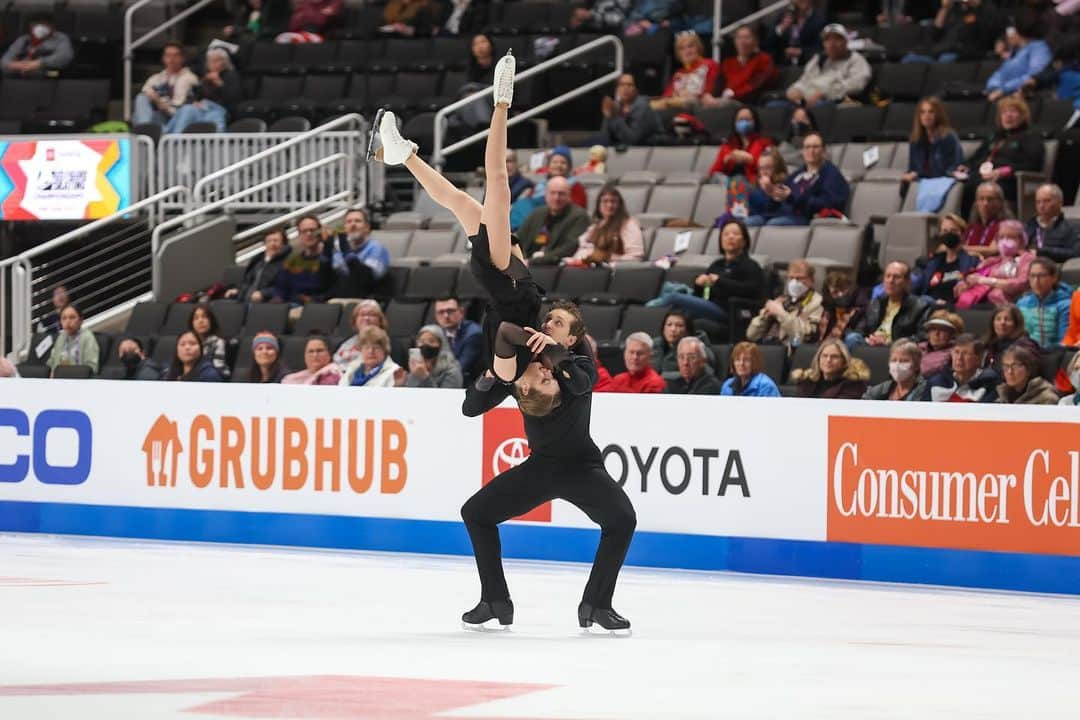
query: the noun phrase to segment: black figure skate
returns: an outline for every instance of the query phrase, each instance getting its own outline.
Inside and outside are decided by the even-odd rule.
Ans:
[[[579,605],[578,612],[579,625],[589,634],[594,624],[616,636],[630,636],[630,621],[620,615],[611,608],[595,608],[589,603],[583,602]]]
[[[513,621],[514,609],[512,601],[508,599],[503,601],[498,600],[492,601],[480,601],[477,606],[462,615],[462,625],[464,629],[481,631],[490,630],[508,630]],[[498,620],[497,624],[489,621]]]

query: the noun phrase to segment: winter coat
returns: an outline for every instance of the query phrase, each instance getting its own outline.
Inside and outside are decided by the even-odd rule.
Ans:
[[[612,146],[627,145],[644,145],[656,135],[663,132],[660,118],[651,107],[647,97],[638,95],[628,108],[617,102],[616,111],[612,117],[603,119],[601,130],[601,137],[606,145]]]
[[[869,369],[863,361],[854,357],[839,379],[829,380],[822,378],[815,380],[809,376],[810,371],[806,369],[797,369],[791,372],[792,381],[796,383],[796,393],[797,397],[827,399],[861,399],[867,390],[867,382],[870,377]]]
[[[552,219],[548,217],[549,210],[546,205],[537,208],[525,219],[517,233],[523,253],[531,265],[558,265],[562,259],[571,257],[578,250],[580,237],[588,228],[589,220],[585,211],[570,203],[560,215]],[[533,258],[533,253],[543,250],[543,255]]]
[[[730,377],[724,383],[719,394],[726,396],[767,397],[780,397],[779,390],[774,381],[762,371],[751,377],[749,382],[739,390],[735,390],[736,377]]]
[[[961,388],[951,370],[938,373],[929,378],[926,383],[926,394],[923,400],[935,402],[970,402],[991,403],[997,401],[997,387],[1001,382],[1001,378],[994,370],[987,368],[982,368]]]
[[[787,295],[777,298],[784,306],[786,312],[778,317],[767,315],[763,309],[758,315],[753,318],[747,330],[747,339],[754,342],[760,342],[774,332],[778,341],[790,348],[793,338],[798,338],[800,342],[812,343],[816,341],[822,316],[824,312],[822,295],[815,290],[811,290],[798,301],[794,301]]]
[[[401,367],[388,355],[378,373],[364,384],[362,388],[378,388],[395,387],[395,372]],[[358,372],[363,373],[363,359],[358,357],[346,369],[338,385],[345,387],[353,386],[354,378]]]
[[[896,384],[892,379],[870,387],[866,391],[862,397],[866,400],[888,400]],[[907,395],[900,399],[900,401],[924,401],[927,390],[927,384],[925,379],[920,377],[918,382]]]
[[[825,99],[839,101],[846,97],[858,96],[867,88],[872,76],[872,69],[864,57],[857,52],[850,51],[845,58],[838,60],[830,60],[822,53],[815,55],[806,65],[801,76],[790,88],[800,91],[803,96],[820,93]]]
[[[1041,376],[1037,376],[1030,379],[1023,392],[1018,394],[1005,383],[1001,383],[997,388],[998,398],[997,403],[1011,404],[1056,405],[1060,402],[1060,397],[1052,384]]]
[[[270,296],[278,274],[285,260],[292,252],[292,248],[286,245],[268,261],[263,253],[251,259],[245,268],[242,284],[238,287],[238,299],[242,301],[250,301],[251,294],[255,291],[259,291],[265,296]]]
[[[845,212],[850,194],[850,187],[840,171],[832,162],[826,160],[819,169],[816,176],[810,176],[805,165],[786,179],[785,184],[791,189],[791,193],[782,205],[780,215],[803,218],[808,223],[824,210],[833,210],[840,213]]]
[[[1042,354],[1038,345],[1031,339],[1027,333],[1023,332],[1018,338],[1000,338],[987,342],[983,360],[982,366],[999,372],[999,364],[1006,351],[1014,345],[1027,350],[1037,358]]]
[[[751,184],[757,183],[757,164],[763,152],[774,145],[772,139],[766,136],[756,134],[748,137],[744,146],[742,139],[737,136],[730,137],[719,148],[713,163],[709,171],[709,175],[723,174],[727,176],[744,175]],[[745,165],[734,161],[731,154],[736,150],[744,150],[750,153],[753,158],[753,164]]]
[[[1033,218],[1025,224],[1025,230],[1029,239],[1029,246],[1037,251],[1039,256],[1048,257],[1061,264],[1071,258],[1080,256],[1080,228],[1068,222],[1062,213],[1049,228],[1043,229],[1039,224],[1037,218]]]
[[[729,262],[723,255],[711,264],[705,274],[715,274],[719,276],[717,281],[710,287],[709,298],[714,304],[727,311],[729,300],[734,297],[757,300],[761,298],[764,281],[764,273],[760,266],[750,258],[748,254],[744,253]],[[694,291],[697,296],[704,297],[704,288],[695,286]]]
[[[998,68],[987,81],[985,88],[986,92],[999,90],[1007,95],[1016,93],[1027,79],[1039,73],[1051,62],[1052,54],[1050,47],[1044,40],[1034,39],[1027,42],[1025,46],[1017,50],[1007,59]]]
[[[899,311],[894,318],[891,329],[891,341],[906,337],[918,339],[925,320],[933,306],[921,298],[909,294],[903,300]],[[871,301],[864,312],[849,330],[860,333],[865,337],[874,333],[879,327],[886,312],[889,298],[885,295]]]
[[[1068,284],[1057,283],[1046,298],[1040,298],[1033,292],[1027,292],[1016,303],[1024,318],[1026,330],[1033,341],[1043,348],[1050,348],[1060,346],[1068,333],[1073,290]]]
[[[731,56],[721,62],[721,73],[724,83],[724,90],[730,89],[733,93],[733,98],[741,102],[752,102],[758,94],[775,80],[777,76],[777,70],[769,53],[759,52],[751,56],[745,64],[740,61],[737,55]]]
[[[717,395],[721,393],[721,381],[716,377],[711,368],[706,366],[694,380],[688,383],[681,375],[668,379],[666,389],[663,391],[667,394],[698,395]]]
[[[923,141],[915,143],[909,143],[909,154],[908,171],[917,173],[919,178],[934,178],[948,176],[964,161],[962,146],[955,132],[950,132],[944,136],[932,142]]]

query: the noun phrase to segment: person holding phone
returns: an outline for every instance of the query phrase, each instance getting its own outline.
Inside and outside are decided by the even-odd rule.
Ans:
[[[464,386],[461,366],[453,354],[442,330],[438,325],[432,324],[421,328],[416,337],[416,345],[408,350],[408,375],[405,383],[405,387],[442,388],[460,389]]]

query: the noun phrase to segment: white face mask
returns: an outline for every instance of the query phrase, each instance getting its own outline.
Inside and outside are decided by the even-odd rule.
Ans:
[[[808,291],[808,286],[802,282],[796,279],[790,279],[787,284],[787,294],[793,299],[797,299],[803,296]]]
[[[890,376],[897,382],[903,382],[909,380],[913,375],[913,367],[911,362],[889,362],[889,368]]]
[[[1069,379],[1074,389],[1080,392],[1080,369],[1076,369],[1069,375]]]
[[[38,24],[40,25],[34,25],[31,31],[34,38],[40,41],[45,39],[51,34],[48,26]]]

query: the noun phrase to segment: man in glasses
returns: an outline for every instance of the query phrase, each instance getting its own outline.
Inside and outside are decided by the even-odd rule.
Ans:
[[[290,254],[285,260],[277,276],[272,292],[272,301],[285,302],[294,305],[302,305],[311,302],[322,302],[326,300],[336,277],[331,260],[322,254],[324,234],[320,220],[315,215],[305,215],[298,221],[299,251]]]
[[[481,358],[484,342],[480,325],[465,318],[465,313],[458,299],[453,296],[436,299],[434,306],[435,321],[446,335],[451,349],[462,368],[465,388],[469,386],[481,370]]]

